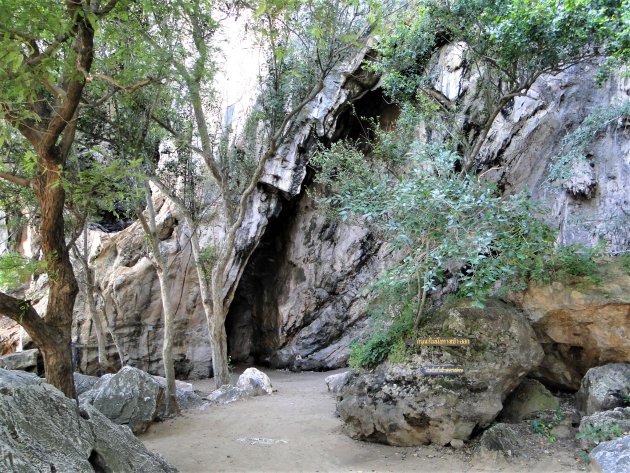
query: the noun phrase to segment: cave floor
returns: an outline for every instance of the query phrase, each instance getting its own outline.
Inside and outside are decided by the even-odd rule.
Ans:
[[[343,433],[341,420],[334,415],[335,405],[333,396],[327,392],[324,377],[345,370],[297,373],[263,369],[271,378],[275,392],[271,396],[256,397],[226,405],[212,406],[203,411],[187,411],[180,417],[152,425],[147,433],[140,437],[148,448],[161,454],[182,472],[191,473],[218,472],[378,472],[540,472],[561,473],[587,470],[584,465],[576,461],[576,447],[572,441],[548,443],[534,433],[527,442],[529,452],[517,461],[500,465],[481,460],[473,455],[475,440],[461,450],[431,446],[415,447],[395,447],[352,440]],[[213,389],[210,380],[193,381],[194,388],[202,393],[208,393]],[[238,440],[248,438],[282,440],[287,443],[252,444]]]

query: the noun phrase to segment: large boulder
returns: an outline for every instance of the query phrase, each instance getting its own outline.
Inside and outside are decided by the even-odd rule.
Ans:
[[[515,296],[515,302],[524,311],[531,323],[545,352],[545,357],[540,366],[531,374],[546,384],[567,390],[578,390],[582,378],[590,368],[611,363],[630,362],[630,276],[620,268],[618,264],[611,263],[601,266],[601,271],[606,275],[600,285],[588,285],[576,281],[572,283],[555,282],[549,285],[534,284],[523,294]]]
[[[590,452],[591,465],[594,472],[601,473],[627,473],[630,469],[630,435],[614,440],[602,443]]]
[[[508,396],[505,402],[505,406],[500,415],[501,419],[508,422],[518,422],[524,419],[536,417],[536,415],[545,411],[555,411],[559,406],[559,402],[543,384],[536,380],[527,378]]]
[[[175,468],[158,455],[147,450],[144,446],[127,428],[116,425],[88,404],[79,408],[74,401],[65,397],[61,392],[37,378],[23,374],[0,369],[0,472],[37,473],[44,471],[63,473],[97,471],[104,472],[176,472]]]
[[[328,391],[334,394],[337,394],[350,378],[351,371],[346,371],[346,372],[334,374],[329,376],[325,378],[325,382],[327,386]]]
[[[524,449],[523,443],[518,434],[507,424],[500,423],[494,425],[482,433],[478,452],[479,456],[485,459],[495,461],[507,458],[521,455]]]
[[[630,408],[616,408],[612,410],[595,413],[591,415],[582,417],[579,428],[580,439],[579,440],[580,447],[584,450],[590,450],[603,441],[611,440],[626,433],[630,433]]]
[[[37,373],[38,371],[38,364],[41,357],[38,349],[32,349],[28,350],[20,351],[5,355],[0,357],[0,368],[7,370],[22,370]]]
[[[96,385],[95,389],[83,393],[79,398],[82,405],[90,404],[108,418],[117,424],[128,425],[135,434],[144,432],[152,422],[159,418],[164,397],[165,389],[150,375],[136,368],[126,366],[115,375],[102,379]]]
[[[454,336],[471,338],[471,345],[454,347],[419,347],[406,363],[398,364],[385,363],[372,372],[352,373],[337,397],[337,409],[345,424],[346,431],[352,438],[403,446],[433,443],[445,445],[454,439],[467,440],[475,429],[487,427],[497,416],[503,407],[503,400],[542,359],[543,353],[533,331],[520,312],[504,303],[492,300],[482,310],[466,304],[446,307],[435,313],[422,329],[424,336]],[[463,368],[463,374],[452,376],[426,375],[420,371],[424,366],[451,364]]]
[[[253,368],[248,368],[239,376],[236,387],[242,390],[250,396],[257,396],[271,394],[273,391],[272,385],[269,377],[261,371],[252,367]]]
[[[577,406],[581,413],[587,415],[624,406],[625,402],[625,396],[630,395],[630,364],[624,363],[615,363],[590,369],[583,378],[576,399]]]

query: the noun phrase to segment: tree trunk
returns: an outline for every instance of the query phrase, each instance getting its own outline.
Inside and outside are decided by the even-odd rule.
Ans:
[[[210,337],[214,378],[216,388],[219,388],[223,385],[230,384],[231,378],[227,361],[227,338],[224,320],[220,320],[214,319],[208,326]]]
[[[96,308],[96,302],[94,296],[94,278],[91,270],[86,265],[87,271],[86,296],[90,317],[91,317],[97,341],[98,353],[98,363],[100,368],[106,371],[111,367],[107,359],[107,353],[105,335],[103,328],[102,318]]]
[[[160,287],[164,316],[164,329],[162,354],[167,386],[167,404],[166,413],[168,416],[175,415],[179,413],[176,397],[176,387],[172,348],[174,314],[172,310],[171,298],[168,289],[166,278],[164,272],[161,268],[157,270]]]
[[[49,335],[40,347],[44,354],[47,382],[57,387],[69,398],[74,398],[75,394],[72,365],[71,340],[71,331],[74,304],[78,289],[65,240],[63,211],[65,202],[65,194],[64,187],[61,183],[62,168],[61,159],[55,148],[47,153],[41,152],[37,176],[34,182],[34,189],[40,205],[40,235],[43,255],[49,280],[49,290],[45,321],[51,329]]]

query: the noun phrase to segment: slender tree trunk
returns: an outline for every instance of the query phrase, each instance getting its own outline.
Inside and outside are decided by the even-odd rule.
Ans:
[[[139,208],[136,213],[144,231],[149,240],[153,254],[152,263],[157,272],[160,288],[163,311],[164,325],[162,359],[167,385],[167,407],[166,411],[167,415],[175,415],[179,413],[176,396],[176,388],[174,367],[172,350],[173,342],[173,331],[174,313],[170,293],[168,289],[168,266],[161,253],[160,243],[157,236],[156,217],[150,187],[147,181],[145,185],[148,218],[148,222]]]
[[[176,387],[174,366],[173,359],[173,337],[174,315],[172,308],[171,296],[168,288],[167,279],[162,269],[157,270],[163,308],[164,318],[164,326],[162,354],[166,380],[167,384],[167,407],[166,409],[167,415],[175,415],[179,413],[176,396]]]
[[[94,296],[94,279],[92,270],[88,268],[86,288],[86,297],[90,316],[97,340],[98,354],[98,361],[99,367],[106,371],[107,371],[110,365],[107,359],[107,354],[105,334],[103,328],[102,319],[96,308],[96,302]]]
[[[224,320],[218,320],[213,318],[209,321],[208,326],[210,337],[212,357],[213,372],[216,387],[218,388],[226,384],[230,384],[231,378],[227,361],[227,337]]]

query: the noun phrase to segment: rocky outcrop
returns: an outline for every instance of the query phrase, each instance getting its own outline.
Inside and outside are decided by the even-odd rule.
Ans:
[[[518,422],[525,419],[536,417],[536,415],[545,411],[555,411],[559,406],[559,401],[539,382],[533,379],[527,378],[511,393],[505,401],[505,406],[500,415],[501,420],[508,422]]]
[[[591,113],[604,110],[627,101],[630,94],[630,79],[614,75],[600,87],[596,85],[595,76],[599,68],[598,63],[580,63],[554,76],[544,75],[537,80],[526,96],[518,97],[497,117],[481,150],[480,157],[485,177],[496,181],[509,194],[527,189],[550,210],[546,218],[560,233],[560,244],[583,243],[593,246],[605,240],[609,251],[617,253],[630,249],[628,206],[630,199],[630,130],[626,119],[611,123],[608,127],[595,135],[586,150],[586,162],[573,165],[573,176],[556,189],[547,184],[549,169],[554,157],[564,154],[562,138],[582,124]]]
[[[626,364],[616,363],[590,369],[583,378],[581,385],[576,397],[576,404],[581,413],[587,415],[620,407],[626,405],[626,396],[630,395],[630,364]]]
[[[545,351],[545,357],[540,367],[533,374],[545,383],[562,389],[577,390],[583,377],[590,368],[610,363],[622,363],[630,361],[630,345],[627,341],[630,337],[630,276],[615,264],[608,264],[601,267],[605,278],[599,285],[555,282],[549,285],[533,285],[515,301],[531,322]]]
[[[426,336],[455,336],[471,338],[470,346],[446,347],[419,347],[407,364],[382,364],[373,372],[353,373],[337,396],[337,409],[345,425],[346,432],[354,438],[396,445],[407,446],[432,443],[445,445],[454,439],[467,440],[475,429],[486,427],[495,419],[501,410],[506,396],[518,386],[523,377],[539,363],[543,354],[532,329],[524,320],[521,313],[498,301],[489,301],[484,310],[464,305],[444,308],[435,314],[422,329]],[[463,369],[463,373],[455,376],[424,375],[421,370],[431,365],[454,365]]]
[[[602,443],[595,448],[590,454],[591,464],[593,471],[600,473],[627,473],[630,469],[630,435],[622,438]]]
[[[82,394],[79,398],[82,405],[87,404],[91,405],[114,423],[128,426],[135,435],[144,432],[152,422],[158,419],[160,415],[160,408],[164,402],[165,389],[152,377],[146,373],[131,367],[124,367],[120,372],[113,376],[105,378],[95,385],[93,389]]]
[[[126,428],[113,423],[92,406],[83,406],[79,409],[74,401],[67,398],[59,391],[36,377],[19,372],[13,372],[0,369],[0,471],[23,473],[50,471],[65,473],[84,471],[167,472],[177,471],[157,454],[151,452]]]

